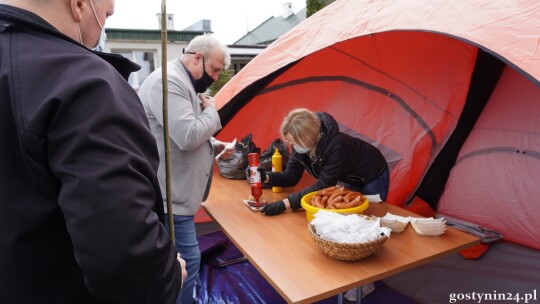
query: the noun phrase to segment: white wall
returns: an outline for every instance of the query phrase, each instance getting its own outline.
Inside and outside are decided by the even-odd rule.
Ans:
[[[105,52],[110,52],[126,50],[156,51],[155,63],[157,68],[161,67],[162,55],[162,49],[161,42],[151,41],[106,41],[105,46]],[[176,42],[174,43],[169,43],[167,46],[167,61],[169,61],[180,56],[183,48],[187,47],[188,42]]]

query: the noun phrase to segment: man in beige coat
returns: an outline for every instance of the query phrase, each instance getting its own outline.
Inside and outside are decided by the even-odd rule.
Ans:
[[[212,83],[217,80],[221,71],[229,65],[230,59],[227,48],[211,35],[202,35],[193,39],[180,57],[168,62],[168,95],[169,129],[171,153],[171,175],[173,214],[175,229],[176,246],[182,257],[186,260],[188,276],[180,292],[178,303],[192,303],[194,283],[199,270],[200,256],[194,222],[194,215],[208,195],[213,171],[214,155],[224,149],[226,144],[213,138],[214,134],[221,129],[220,119],[213,98],[203,94]],[[159,184],[162,190],[164,203],[166,202],[165,175],[165,157],[163,131],[163,119],[162,70],[158,69],[146,78],[139,90],[139,94],[146,112],[152,132],[157,141],[160,157],[160,165],[158,171]],[[233,150],[228,153],[222,154],[223,159],[229,157]]]

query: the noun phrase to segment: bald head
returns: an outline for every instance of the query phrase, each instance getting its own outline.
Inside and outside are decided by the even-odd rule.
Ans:
[[[0,3],[17,7],[34,13],[39,16],[52,25],[59,31],[87,47],[92,48],[97,44],[100,36],[101,29],[105,24],[106,18],[114,13],[115,0],[0,0]]]

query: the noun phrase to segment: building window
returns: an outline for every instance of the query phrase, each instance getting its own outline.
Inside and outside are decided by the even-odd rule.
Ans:
[[[155,70],[155,59],[157,55],[155,50],[111,50],[112,53],[119,54],[133,61],[141,66],[140,70],[134,73],[131,73],[128,80],[132,87],[138,90],[138,89],[144,80],[151,72]]]

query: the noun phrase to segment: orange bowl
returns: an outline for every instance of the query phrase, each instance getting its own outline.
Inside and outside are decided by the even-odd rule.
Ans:
[[[301,200],[301,205],[306,211],[306,216],[309,223],[314,218],[314,214],[318,212],[319,210],[323,210],[343,214],[362,214],[369,206],[369,202],[367,198],[365,198],[364,202],[358,206],[352,208],[340,209],[328,209],[315,207],[310,204],[311,199],[318,191],[314,191],[303,196]]]

